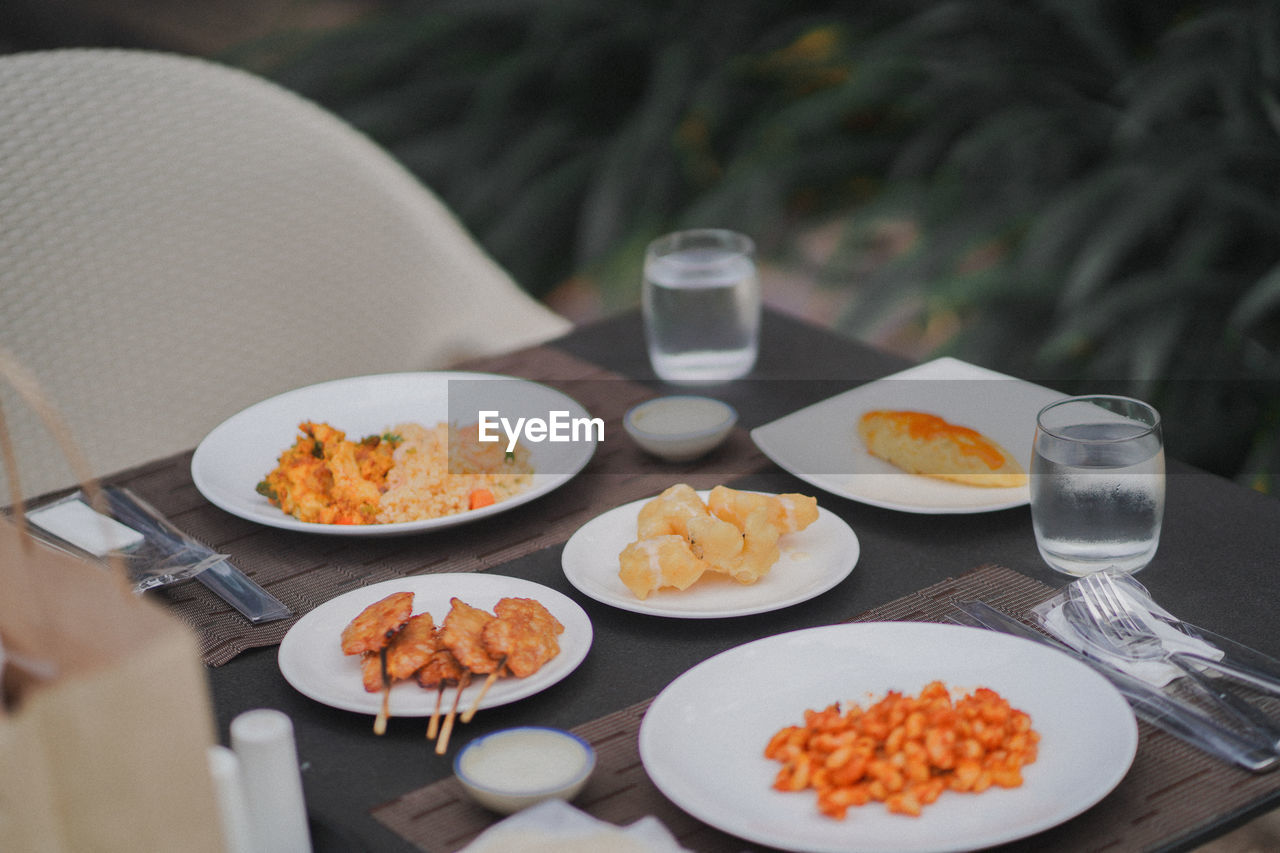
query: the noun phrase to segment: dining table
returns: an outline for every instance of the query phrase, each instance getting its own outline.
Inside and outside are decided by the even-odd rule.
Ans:
[[[647,361],[641,315],[634,309],[582,325],[547,343],[459,367],[528,379],[562,390],[604,423],[603,437],[585,468],[541,498],[467,524],[396,537],[323,536],[259,524],[214,506],[192,482],[192,451],[153,460],[103,479],[139,494],[181,529],[215,549],[292,609],[293,618],[253,625],[199,583],[187,582],[147,593],[193,628],[205,663],[216,734],[226,744],[233,718],[253,708],[278,708],[292,720],[313,845],[319,851],[455,851],[503,818],[470,800],[454,777],[453,756],[469,740],[500,729],[530,725],[568,729],[594,745],[597,769],[574,805],[618,826],[655,815],[689,851],[771,850],[698,820],[658,791],[639,756],[636,734],[654,697],[691,667],[742,644],[816,626],[888,621],[946,622],[954,600],[981,599],[1020,619],[1072,579],[1047,567],[1038,553],[1026,504],[985,512],[925,513],[878,506],[819,490],[775,464],[752,440],[751,430],[837,394],[908,368],[914,362],[796,317],[765,309],[757,364],[747,377],[694,390],[730,402],[740,417],[728,440],[704,458],[669,463],[643,453],[621,428],[624,412],[642,400],[690,390],[658,380]],[[436,573],[481,573],[536,582],[574,600],[590,618],[592,640],[583,661],[563,679],[521,700],[485,710],[454,729],[448,754],[437,755],[421,717],[390,718],[385,734],[374,735],[371,715],[336,708],[302,694],[283,677],[278,658],[281,640],[297,620],[334,597],[369,584]],[[778,609],[723,618],[680,619],[621,609],[586,596],[567,579],[561,558],[568,538],[593,517],[682,482],[703,490],[718,484],[764,492],[810,494],[855,532],[860,550],[853,571],[822,594]],[[1275,608],[1280,599],[1280,501],[1172,458],[1168,460],[1166,513],[1159,551],[1140,577],[1160,603],[1183,619],[1280,658]],[[1117,786],[1099,802],[1064,822],[1002,845],[1005,850],[1192,849],[1280,805],[1280,772],[1252,773],[1224,762],[1142,722],[1134,762]]]

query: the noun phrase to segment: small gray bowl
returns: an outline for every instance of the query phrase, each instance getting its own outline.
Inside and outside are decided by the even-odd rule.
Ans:
[[[624,416],[624,428],[634,441],[645,451],[669,461],[690,461],[708,453],[723,442],[736,424],[738,417],[736,410],[725,402],[709,397],[693,395],[672,395],[645,401],[630,409]]]

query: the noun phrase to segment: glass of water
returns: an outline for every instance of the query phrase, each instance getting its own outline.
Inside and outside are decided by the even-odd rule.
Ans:
[[[1080,576],[1113,567],[1132,573],[1146,567],[1157,551],[1165,501],[1165,466],[1161,422],[1155,409],[1142,401],[1120,396],[1094,395],[1067,398],[1046,406],[1038,414],[1030,476],[1031,509],[1035,538],[1040,554],[1049,566],[1066,574]]]
[[[753,368],[757,357],[762,297],[754,259],[754,242],[747,236],[724,229],[698,229],[670,233],[649,244],[645,256],[642,304],[646,340],[652,366],[659,377],[674,384],[727,381],[744,376]]]

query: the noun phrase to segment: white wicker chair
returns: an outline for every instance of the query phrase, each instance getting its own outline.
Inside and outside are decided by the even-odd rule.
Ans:
[[[524,293],[480,248],[436,197],[375,144],[335,116],[264,79],[208,61],[146,51],[73,49],[0,56],[0,344],[26,365],[64,416],[97,475],[194,446],[219,421],[249,404],[293,387],[337,377],[442,367],[467,357],[503,352],[556,337],[571,325]],[[28,496],[75,482],[35,417],[0,390],[21,462],[22,491]]]

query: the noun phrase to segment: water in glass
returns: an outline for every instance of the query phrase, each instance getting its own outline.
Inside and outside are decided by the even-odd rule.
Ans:
[[[651,251],[645,265],[642,303],[649,354],[655,371],[662,379],[674,382],[726,381],[746,375],[756,362],[761,308],[760,290],[755,265],[750,255],[730,246],[692,245],[661,255]]]
[[[1072,575],[1084,575],[1113,566],[1124,571],[1136,571],[1146,566],[1155,554],[1159,542],[1165,497],[1164,454],[1160,432],[1140,423],[1121,421],[1077,424],[1058,428],[1056,437],[1038,430],[1030,476],[1033,526],[1041,557],[1053,568]]]

